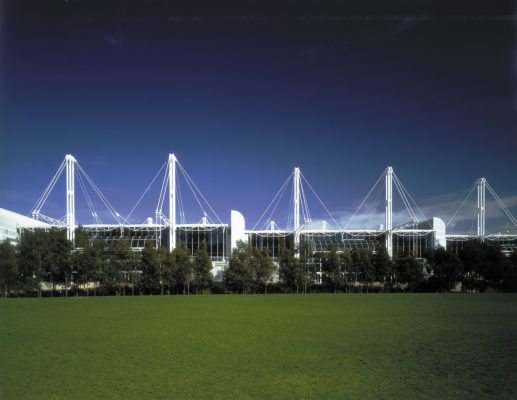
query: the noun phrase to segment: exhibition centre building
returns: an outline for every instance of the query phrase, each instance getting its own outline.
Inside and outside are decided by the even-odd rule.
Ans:
[[[179,246],[186,248],[193,256],[202,243],[206,243],[214,268],[214,273],[225,268],[232,251],[240,240],[254,248],[265,249],[275,260],[282,246],[295,249],[305,245],[313,254],[328,251],[332,244],[339,252],[365,250],[374,253],[384,246],[392,258],[404,256],[423,257],[427,248],[450,247],[456,250],[461,249],[461,243],[474,238],[479,238],[503,243],[507,251],[513,251],[517,246],[517,235],[487,235],[484,231],[484,194],[486,182],[483,178],[476,182],[478,195],[477,235],[447,235],[446,225],[439,217],[417,218],[414,210],[419,207],[411,203],[412,199],[400,182],[391,167],[386,168],[376,184],[381,183],[380,188],[384,195],[384,223],[376,229],[343,229],[336,223],[332,227],[324,221],[317,226],[312,222],[309,214],[301,172],[297,167],[283,186],[289,185],[292,189],[288,228],[280,229],[272,219],[266,219],[266,229],[247,228],[245,218],[239,211],[231,210],[229,223],[216,222],[207,216],[206,210],[213,210],[209,204],[203,209],[204,216],[199,223],[179,223],[177,215],[177,207],[181,207],[181,197],[177,198],[177,177],[180,171],[198,192],[196,199],[200,205],[205,198],[172,153],[163,167],[165,171],[154,222],[150,217],[143,224],[132,224],[118,214],[72,155],[67,155],[50,183],[32,211],[32,218],[0,208],[0,241],[7,239],[16,242],[24,229],[55,228],[65,229],[69,240],[74,241],[76,229],[80,227],[86,234],[89,241],[102,240],[108,243],[123,239],[127,240],[134,251],[140,251],[149,243],[156,247],[164,246],[171,250]],[[94,220],[94,224],[83,224],[76,220],[75,209],[75,186],[76,180],[84,190],[85,182],[90,185],[117,221],[111,224],[101,223],[92,205],[91,196],[86,196]],[[66,215],[60,220],[42,214],[41,209],[63,171],[66,175]],[[397,189],[408,211],[408,223],[393,227],[393,186]]]

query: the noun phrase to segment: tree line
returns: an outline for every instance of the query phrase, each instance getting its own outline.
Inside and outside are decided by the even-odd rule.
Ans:
[[[336,245],[330,245],[326,252],[313,253],[306,242],[297,250],[282,246],[275,261],[266,250],[253,248],[241,241],[232,254],[221,281],[214,281],[211,271],[212,267],[206,244],[202,243],[193,256],[181,246],[170,252],[164,246],[156,249],[151,241],[147,243],[141,252],[132,251],[128,240],[122,238],[108,242],[100,239],[89,242],[85,233],[79,229],[76,233],[76,250],[66,236],[66,231],[59,229],[23,231],[18,245],[14,246],[8,241],[0,242],[0,292],[3,297],[13,296],[128,295],[225,293],[262,293],[281,292],[286,293],[331,292],[404,292],[475,291],[517,291],[517,251],[506,257],[499,247],[476,240],[466,242],[459,254],[443,249],[427,249],[422,260],[409,256],[391,259],[385,248],[381,247],[374,253],[367,249],[340,252]]]
[[[209,292],[212,282],[212,264],[207,251],[206,243],[202,243],[195,255],[191,257],[185,248],[179,247],[172,252],[163,247],[157,249],[148,241],[141,252],[136,252],[131,249],[129,240],[123,238],[108,242],[98,239],[90,243],[80,230],[76,236],[76,243],[80,248],[75,250],[72,244],[66,237],[66,231],[59,229],[41,230],[23,231],[18,246],[14,246],[7,241],[0,243],[0,289],[4,297],[12,295],[41,296],[43,291],[49,296],[60,295],[98,295],[125,295],[199,293]]]

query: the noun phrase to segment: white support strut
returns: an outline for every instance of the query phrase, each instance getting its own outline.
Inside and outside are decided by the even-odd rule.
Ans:
[[[486,204],[485,200],[485,196],[486,178],[481,178],[476,181],[477,189],[477,235],[482,241],[485,234],[485,208]]]
[[[75,166],[76,160],[72,155],[68,154],[65,158],[66,168],[66,214],[67,236],[68,240],[74,242],[75,236]]]
[[[392,221],[393,213],[392,207],[393,205],[393,194],[392,190],[393,178],[393,168],[390,166],[385,169],[385,230],[386,234],[385,241],[386,248],[389,255],[391,258],[393,255],[393,243],[392,245],[393,237],[393,219]]]
[[[293,206],[294,204],[293,211],[293,219],[294,241],[295,249],[296,253],[298,253],[300,238],[300,229],[299,231],[300,225],[300,170],[297,166],[295,169],[294,167],[293,182]]]
[[[176,162],[177,160],[175,154],[169,154],[169,169],[168,167],[169,175],[169,239],[169,252],[176,248]]]

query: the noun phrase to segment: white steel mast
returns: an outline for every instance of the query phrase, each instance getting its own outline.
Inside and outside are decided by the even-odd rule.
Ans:
[[[299,245],[300,237],[300,231],[299,233],[300,227],[300,169],[295,166],[293,176],[293,183],[294,187],[293,192],[293,220],[294,238],[294,242],[296,254],[298,254]]]
[[[168,167],[169,173],[169,252],[176,248],[176,162],[177,160],[175,154],[169,154],[169,169]]]
[[[485,233],[485,196],[486,178],[481,178],[476,181],[477,189],[477,236],[483,240]]]
[[[393,227],[392,215],[392,202],[393,198],[392,194],[393,172],[393,168],[390,166],[388,166],[385,171],[385,233],[385,243],[387,251],[390,257],[394,256],[393,255],[393,247],[392,243],[393,235],[392,231]]]
[[[75,173],[75,164],[76,160],[71,154],[67,154],[65,158],[66,168],[66,208],[67,231],[67,236],[68,240],[74,242],[75,236],[75,181],[74,177]]]

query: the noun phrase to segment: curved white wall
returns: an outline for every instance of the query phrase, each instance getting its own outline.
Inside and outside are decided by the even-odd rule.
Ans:
[[[444,222],[441,218],[433,217],[432,221],[433,225],[433,229],[435,232],[435,248],[439,247],[440,246],[446,249],[446,226]]]
[[[247,236],[245,232],[245,220],[243,215],[239,212],[235,210],[231,210],[231,220],[230,224],[231,236],[231,246],[232,250],[237,247],[237,242],[240,240],[247,242]]]

